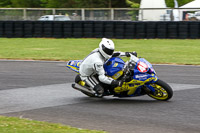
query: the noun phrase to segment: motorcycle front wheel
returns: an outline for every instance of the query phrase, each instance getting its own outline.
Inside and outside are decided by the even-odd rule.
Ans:
[[[154,83],[153,84],[149,84],[156,90],[153,94],[151,93],[148,94],[149,96],[157,100],[164,101],[166,101],[172,98],[173,94],[172,88],[166,83],[163,81],[159,79]]]

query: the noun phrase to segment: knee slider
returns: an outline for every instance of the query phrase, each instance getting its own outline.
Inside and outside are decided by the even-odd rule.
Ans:
[[[80,75],[77,75],[75,78],[75,83],[79,83],[81,80]]]

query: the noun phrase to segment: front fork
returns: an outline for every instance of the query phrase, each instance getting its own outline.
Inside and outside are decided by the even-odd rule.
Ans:
[[[149,93],[155,94],[156,91],[154,87],[150,85],[154,83],[158,80],[157,76],[156,78],[147,83],[145,83],[145,86],[148,88],[146,88]]]

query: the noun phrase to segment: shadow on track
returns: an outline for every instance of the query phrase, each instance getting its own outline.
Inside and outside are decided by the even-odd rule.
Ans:
[[[89,103],[93,104],[91,103],[100,104],[108,105],[111,104],[120,105],[125,104],[123,105],[127,104],[126,105],[130,104],[134,105],[132,104],[150,104],[154,103],[152,104],[159,103],[169,103],[173,101],[160,101],[152,99],[148,97],[142,96],[144,97],[136,98],[125,98],[109,97],[99,98],[83,97],[78,97],[77,96],[76,101],[80,101]]]

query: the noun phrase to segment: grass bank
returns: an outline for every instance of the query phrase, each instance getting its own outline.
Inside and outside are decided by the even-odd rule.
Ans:
[[[55,124],[44,122],[37,121],[25,119],[23,119],[12,117],[8,117],[0,116],[0,133],[105,133],[107,132],[91,130],[81,129],[71,127],[59,124]]]
[[[98,45],[101,39],[56,39],[34,38],[14,38],[10,39],[4,38],[0,38],[0,59],[18,59],[49,60],[65,60],[82,59],[91,52],[94,48],[98,47]],[[145,58],[152,63],[165,63],[188,64],[193,64],[200,65],[200,40],[190,40],[186,39],[182,40],[178,39],[141,39],[137,40],[133,39],[113,39],[116,47],[116,51],[137,51],[138,55]]]

